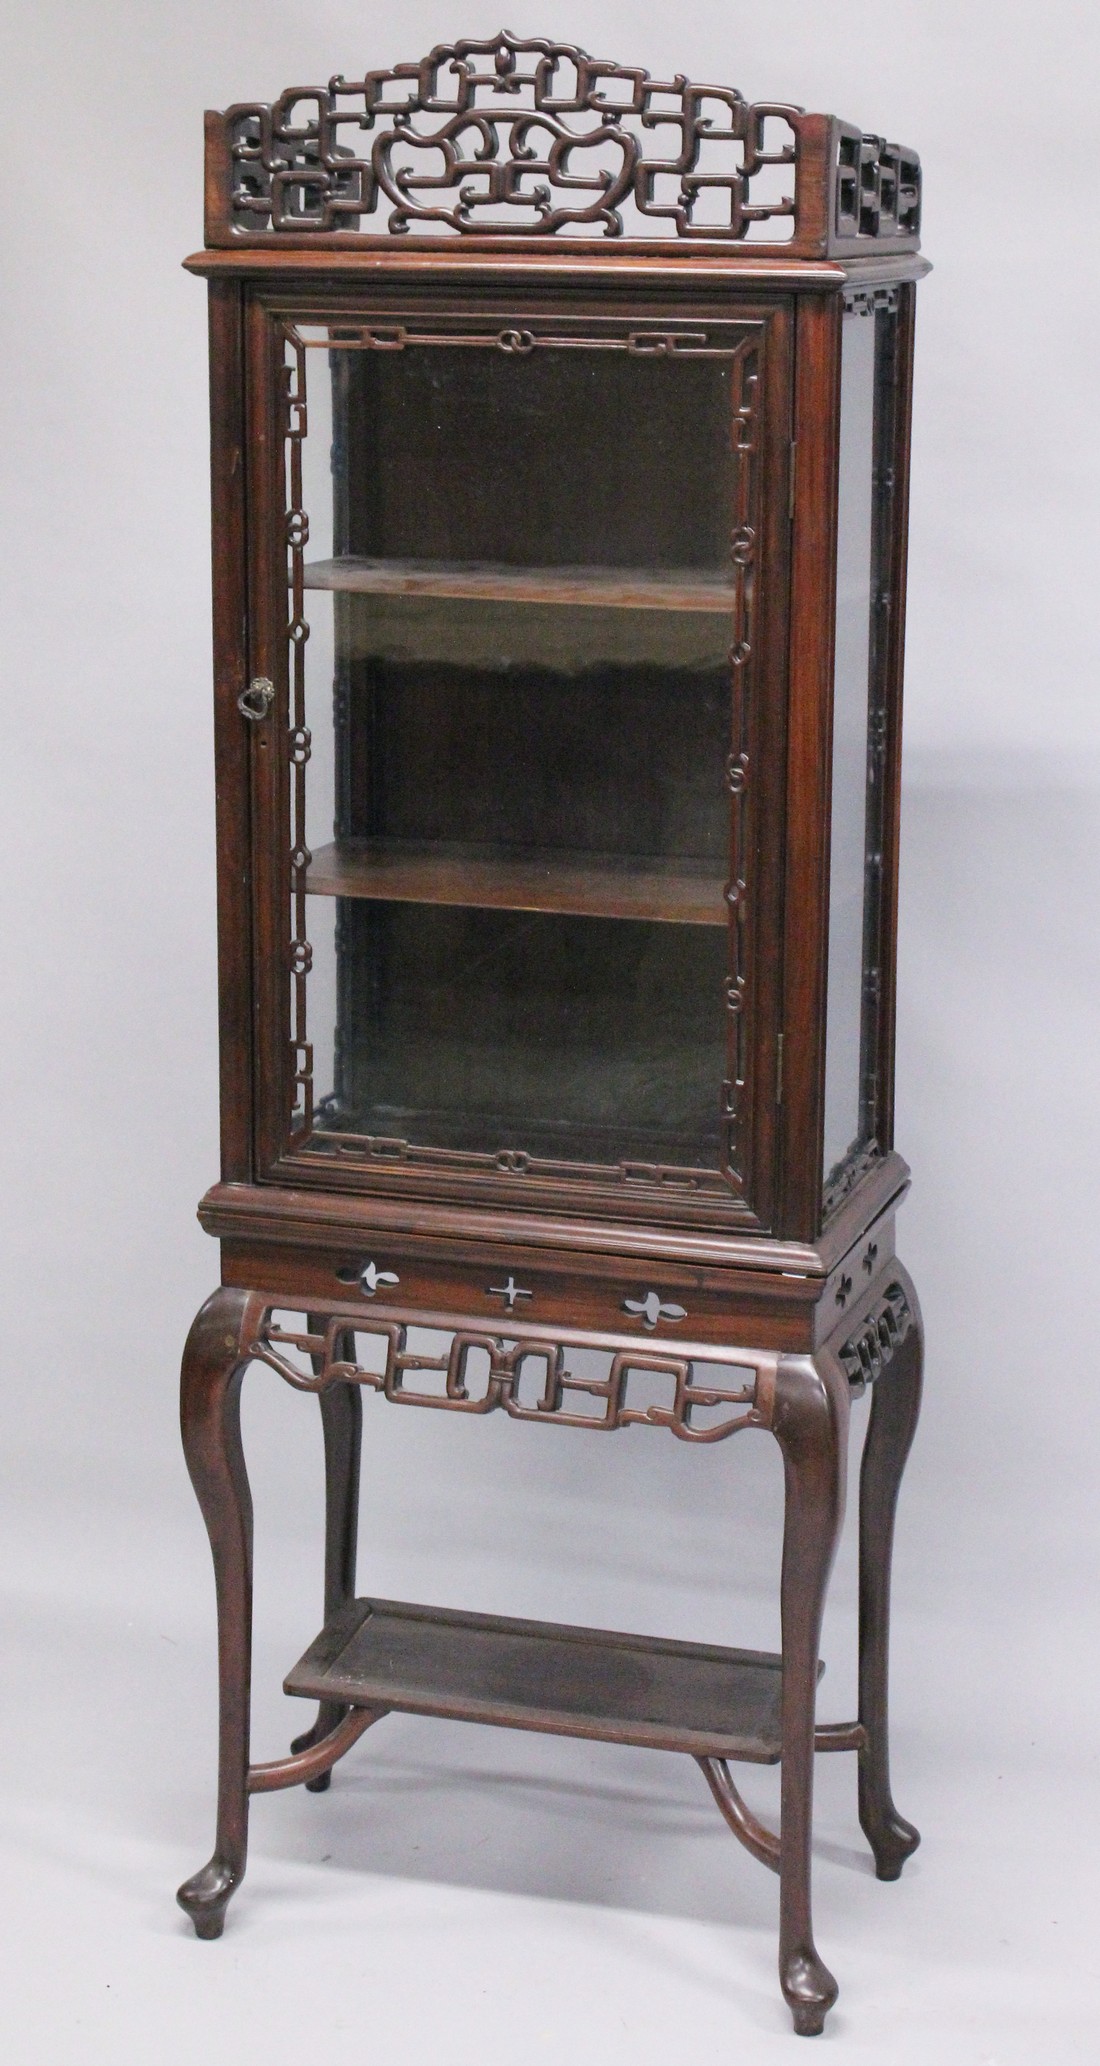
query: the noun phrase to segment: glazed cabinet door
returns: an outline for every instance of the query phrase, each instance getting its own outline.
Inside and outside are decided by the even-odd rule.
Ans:
[[[303,301],[252,300],[248,321],[252,706],[257,1155],[260,1175],[301,1183],[768,1226],[774,1178],[789,391],[786,307],[597,312],[592,304],[401,306],[362,293]]]
[[[895,819],[898,774],[909,391],[909,315],[898,289],[855,292],[846,300],[841,327],[834,661],[832,688],[828,933],[822,1158],[823,1218],[827,1219],[870,1165],[892,1142]]]

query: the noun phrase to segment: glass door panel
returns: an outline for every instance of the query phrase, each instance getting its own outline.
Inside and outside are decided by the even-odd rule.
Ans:
[[[634,1167],[722,1178],[744,1067],[741,1030],[743,829],[737,823],[746,745],[740,678],[747,637],[759,337],[727,324],[684,334],[478,328],[418,332],[332,320],[284,326],[287,421],[293,1074],[292,1150],[368,1161],[546,1165],[554,1174]]]
[[[885,761],[889,566],[893,527],[892,449],[895,399],[896,294],[886,291],[845,313],[842,340],[835,649],[833,704],[831,838],[823,1170],[826,1210],[846,1189],[846,1179],[875,1141],[878,1086],[879,941],[882,911],[883,774]]]

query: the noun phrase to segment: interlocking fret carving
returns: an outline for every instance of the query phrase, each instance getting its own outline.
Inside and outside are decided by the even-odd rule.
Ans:
[[[736,331],[663,326],[579,334],[547,329],[424,329],[350,321],[326,323],[304,320],[283,325],[286,354],[284,427],[287,489],[288,713],[291,801],[290,879],[292,912],[290,955],[294,1108],[290,1146],[338,1160],[389,1166],[411,1165],[548,1180],[564,1178],[721,1195],[742,1187],[749,1160],[750,1083],[749,996],[752,963],[753,743],[756,725],[751,681],[761,489],[760,453],[763,346],[758,330],[739,325]],[[731,806],[729,871],[725,894],[729,915],[729,967],[725,991],[728,1025],[726,1079],[722,1085],[720,1170],[634,1161],[581,1163],[511,1149],[482,1151],[419,1145],[398,1136],[372,1136],[325,1130],[334,1120],[329,1104],[314,1105],[312,1048],[307,1037],[306,995],[312,952],[306,933],[306,876],[312,856],[305,840],[305,772],[311,741],[305,723],[305,550],[309,535],[309,517],[302,505],[302,442],[307,426],[307,354],[319,350],[396,350],[457,345],[490,350],[584,350],[726,358],[731,368],[731,442],[735,463],[731,534],[730,744],[725,768]]]
[[[750,346],[735,361],[732,433],[734,456],[734,521],[731,536],[731,557],[734,588],[733,636],[729,655],[731,678],[731,736],[726,771],[730,802],[730,872],[725,894],[730,915],[730,963],[726,994],[728,1012],[727,1077],[723,1087],[722,1168],[733,1179],[747,1167],[745,1128],[750,1107],[747,1089],[750,1014],[748,993],[749,939],[752,900],[749,891],[749,856],[752,850],[751,739],[754,718],[751,673],[754,629],[756,546],[759,533],[758,495],[760,351]]]
[[[881,1376],[895,1352],[906,1339],[914,1323],[913,1314],[903,1287],[896,1280],[887,1286],[880,1300],[852,1334],[845,1341],[838,1352],[838,1358],[851,1383],[860,1388]]]
[[[668,328],[654,324],[618,335],[595,332],[581,335],[511,326],[482,331],[472,327],[450,331],[437,327],[419,330],[400,322],[389,324],[340,320],[334,323],[287,323],[286,334],[296,346],[316,350],[399,352],[414,347],[496,349],[508,356],[525,356],[538,350],[618,352],[645,357],[732,357],[737,349],[727,341],[715,341],[716,334],[704,329]]]
[[[921,172],[919,156],[911,150],[838,122],[837,167],[835,197],[835,234],[839,241],[878,242],[919,239],[921,203]]]
[[[865,1143],[832,1173],[823,1190],[822,1199],[822,1220],[827,1221],[856,1187],[859,1182],[875,1168],[882,1158],[882,1150],[877,1141],[872,1140]]]
[[[524,1180],[582,1179],[591,1184],[608,1183],[694,1193],[728,1195],[729,1186],[716,1170],[634,1160],[612,1164],[560,1159],[516,1149],[484,1151],[423,1146],[399,1136],[326,1133],[319,1128],[307,1145],[312,1154],[347,1162],[392,1167],[422,1167],[465,1174],[480,1173]],[[322,1126],[327,1115],[324,1100],[317,1111]]]
[[[326,88],[289,88],[273,105],[238,104],[224,115],[231,167],[231,221],[239,231],[310,232],[356,231],[547,235],[560,231],[619,237],[626,218],[631,233],[742,240],[761,224],[772,238],[789,239],[793,230],[800,110],[783,103],[750,104],[733,88],[693,84],[682,75],[660,82],[641,69],[592,58],[575,46],[502,33],[492,38],[437,45],[424,60],[367,73],[354,83],[337,74]]]
[[[520,1338],[456,1327],[448,1347],[440,1354],[422,1353],[408,1347],[409,1323],[372,1314],[366,1327],[362,1313],[337,1312],[326,1318],[323,1331],[295,1331],[276,1326],[269,1317],[247,1351],[298,1390],[318,1392],[335,1383],[353,1383],[378,1392],[394,1403],[483,1415],[502,1409],[510,1418],[606,1432],[634,1425],[665,1428],[686,1442],[712,1443],[747,1427],[770,1426],[775,1357],[740,1351],[736,1360],[716,1349],[706,1364],[728,1369],[730,1382],[701,1381],[692,1358],[633,1346],[606,1352],[609,1366],[605,1377],[576,1376],[566,1367],[569,1348],[548,1335],[528,1332]],[[632,1404],[631,1377],[666,1380],[668,1403]],[[356,1335],[379,1341],[383,1367],[373,1370],[355,1360]],[[599,1401],[599,1410],[591,1413],[575,1410],[581,1397]],[[418,1381],[431,1374],[439,1381],[433,1389]],[[530,1384],[529,1371],[534,1370],[533,1396],[520,1396]]]
[[[899,307],[899,289],[895,286],[864,286],[845,290],[843,300],[845,313],[869,315],[882,311],[895,315]]]
[[[290,790],[290,867],[292,926],[288,960],[291,991],[291,1141],[296,1144],[308,1138],[313,1128],[313,1055],[307,1036],[307,979],[313,962],[306,928],[306,881],[312,856],[306,844],[306,768],[312,747],[306,722],[305,646],[310,633],[304,605],[304,558],[310,524],[303,504],[302,447],[308,429],[305,350],[291,335],[283,365],[283,404],[287,491],[285,526],[288,599],[288,670],[287,749]]]
[[[869,644],[867,783],[865,847],[866,891],[863,1016],[866,1029],[861,1060],[861,1133],[865,1139],[882,1138],[881,1088],[884,1033],[882,1011],[883,972],[889,962],[889,916],[884,907],[884,855],[887,838],[887,784],[891,702],[890,651],[896,600],[894,593],[898,484],[895,463],[898,405],[898,302],[896,294],[889,300],[871,296],[871,306],[860,303],[858,320],[873,320],[876,330],[872,564],[872,601]]]

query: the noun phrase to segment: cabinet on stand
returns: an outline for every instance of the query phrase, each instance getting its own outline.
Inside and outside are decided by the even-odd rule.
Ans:
[[[920,1313],[893,1239],[909,1171],[893,1148],[893,1036],[902,637],[919,166],[914,154],[831,118],[589,58],[568,45],[506,36],[436,48],[426,60],[207,116],[207,248],[187,263],[210,283],[223,1165],[200,1216],[222,1247],[222,1285],[197,1318],[183,1359],[184,1446],[215,1554],[221,1690],[218,1820],[214,1858],[179,1891],[200,1936],[216,1937],[244,1869],[249,1796],[297,1782],[318,1789],[363,1730],[397,1709],[677,1750],[694,1757],[733,1833],[781,1878],[780,1979],[799,2032],[818,2032],[837,1991],[811,1934],[810,1847],[814,1751],[855,1755],[860,1818],[882,1879],[895,1879],[918,1837],[892,1806],[887,1758],[887,1626],[893,1514],[921,1388]],[[363,1393],[405,1405],[702,1444],[761,1428],[778,1440],[786,1469],[780,1656],[393,1603],[357,1595],[354,1563]],[[238,1418],[242,1377],[256,1364],[319,1399],[328,1478],[324,1625],[285,1682],[318,1712],[285,1759],[254,1765],[249,1752],[251,1509]],[[844,1724],[815,1723],[821,1609],[843,1511],[851,1399],[872,1391],[861,1481],[859,1714]],[[734,1762],[782,1762],[780,1832],[755,1818],[730,1773]]]

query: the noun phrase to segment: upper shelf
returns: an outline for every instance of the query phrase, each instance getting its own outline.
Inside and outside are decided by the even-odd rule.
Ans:
[[[440,598],[497,603],[528,602],[558,606],[611,609],[697,612],[728,617],[734,605],[733,583],[719,575],[688,569],[665,570],[576,566],[519,567],[485,562],[455,562],[357,557],[343,557],[307,563],[304,574],[305,587],[372,596]]]
[[[345,557],[307,563],[303,574],[307,589],[334,591],[347,599],[340,643],[346,656],[504,668],[522,664],[569,672],[604,665],[642,665],[678,669],[711,668],[727,664],[736,591],[723,576],[692,569],[664,570],[574,566],[516,566],[484,563]]]

